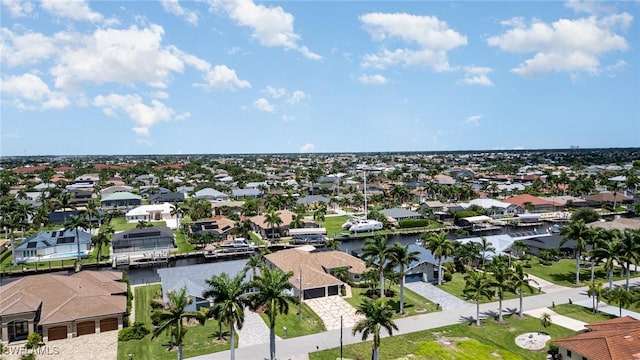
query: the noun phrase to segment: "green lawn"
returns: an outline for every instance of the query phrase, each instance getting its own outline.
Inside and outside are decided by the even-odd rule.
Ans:
[[[466,300],[464,296],[463,291],[465,287],[465,282],[464,278],[465,274],[455,273],[452,277],[452,281],[445,282],[441,285],[437,286],[441,289],[461,299]],[[520,297],[517,294],[509,292],[503,292],[504,300],[512,299]],[[536,288],[532,294],[528,289],[523,289],[523,293],[525,297],[532,295],[539,293]],[[482,298],[480,303],[485,303],[497,301],[495,297],[491,299]]]
[[[289,303],[289,310],[288,314],[279,314],[276,320],[276,335],[283,338],[289,338],[307,335],[322,332],[326,330],[322,321],[305,303],[302,303],[302,320],[298,318],[298,304]],[[268,327],[268,316],[262,312],[260,315]],[[284,333],[284,327],[287,327],[287,337]]]
[[[327,237],[339,237],[339,234],[343,232],[349,232],[342,229],[342,225],[348,220],[349,216],[338,216],[334,217],[326,217],[322,223],[322,227],[324,227],[327,231]]]
[[[191,252],[195,250],[195,246],[187,241],[185,236],[182,232],[175,230],[173,232],[175,237],[176,243],[178,249],[177,252],[180,253],[184,253]]]
[[[581,269],[580,274],[581,284],[575,285],[576,271],[576,266],[575,259],[562,259],[549,266],[540,264],[539,260],[534,258],[531,261],[532,268],[524,268],[525,272],[544,279],[558,285],[572,287],[586,286],[590,280],[591,271],[586,261]],[[605,271],[602,266],[595,266],[595,276],[596,280],[600,280],[607,283],[608,279]],[[614,275],[614,280],[624,279],[618,268]],[[632,272],[631,276],[638,276]]]
[[[137,227],[137,223],[128,223],[125,217],[117,217],[112,219],[109,225],[113,227],[114,231],[118,232],[133,229]],[[166,221],[153,221],[149,223],[154,226],[166,226]]]
[[[223,326],[223,341],[218,341],[218,324],[216,320],[208,319],[204,326],[193,326],[188,329],[183,346],[183,350],[185,358],[216,352],[227,350],[229,349],[228,340],[228,329]],[[118,341],[118,359],[128,360],[128,354],[132,354],[134,359],[138,360],[142,359],[155,360],[174,360],[176,357],[176,350],[168,351],[169,342],[169,338],[165,333],[152,340],[150,334],[141,340],[133,340],[125,342]],[[150,285],[135,288],[134,304],[135,317],[136,321],[146,323],[149,329],[152,329],[150,317],[151,311],[150,302],[160,290],[160,285]]]
[[[404,308],[406,315],[395,314],[396,318],[400,317],[417,315],[436,311],[436,305],[427,299],[426,299],[405,287],[404,292]],[[366,296],[367,288],[362,288],[352,287],[352,298],[345,298],[346,301],[356,308],[357,308]],[[390,303],[398,313],[399,311],[399,285],[394,285],[390,287],[395,293],[394,297],[390,299]]]
[[[568,304],[560,304],[550,309],[559,314],[581,321],[588,323],[594,323],[603,321],[608,320],[616,316],[605,313],[599,312],[595,314],[592,313],[592,309],[578,305]]]
[[[522,359],[541,360],[546,359],[548,347],[543,350],[537,351],[526,350],[519,347],[515,344],[515,338],[522,333],[543,331],[547,333],[554,339],[562,338],[573,335],[573,331],[554,325],[544,329],[538,319],[527,317],[519,319],[515,316],[507,316],[504,323],[500,324],[492,320],[486,320],[481,328],[470,324],[458,324],[430,330],[403,335],[398,335],[382,339],[380,350],[380,359],[440,359],[455,360],[462,359],[467,360],[494,359]],[[344,346],[343,353],[344,358],[353,359],[366,359],[370,357],[371,351],[371,341]],[[334,360],[340,357],[340,352],[338,348],[309,353],[310,360]],[[445,345],[445,339],[449,344]]]

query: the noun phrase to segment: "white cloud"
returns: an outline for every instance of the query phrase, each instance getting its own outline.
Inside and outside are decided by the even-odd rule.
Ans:
[[[150,93],[149,92],[149,96],[156,99],[167,99],[171,96],[166,92],[162,91],[154,91]]]
[[[482,119],[482,115],[474,115],[467,117],[467,119],[465,121],[466,124],[472,127],[476,127],[480,125],[479,121]]]
[[[627,40],[615,31],[626,30],[634,17],[626,13],[622,13],[599,18],[594,16],[572,20],[566,19],[561,19],[549,24],[535,20],[530,25],[513,23],[513,28],[498,36],[488,38],[488,45],[498,47],[502,50],[513,53],[534,53],[533,57],[525,61],[511,71],[520,75],[531,77],[542,75],[549,72],[566,72],[573,74],[584,72],[596,76],[601,70],[600,58],[609,53],[616,51],[626,51],[628,47]]]
[[[600,13],[606,13],[611,11],[614,9],[611,7],[604,6],[604,2],[600,1],[588,0],[568,0],[565,4],[566,7],[572,9],[576,12],[582,12],[594,15]]]
[[[193,25],[198,25],[198,17],[197,13],[191,10],[185,8],[180,5],[178,0],[161,0],[162,8],[167,12],[177,16],[185,19],[189,23]]]
[[[260,98],[256,100],[253,103],[254,108],[255,108],[261,111],[268,112],[272,113],[275,112],[275,106],[269,102],[266,98]]]
[[[260,4],[256,4],[251,0],[241,0],[231,1],[223,0],[219,1],[213,0],[212,5],[214,9],[221,9],[225,11],[232,20],[236,21],[239,25],[251,28],[253,32],[252,37],[258,41],[261,45],[268,47],[282,47],[286,49],[291,49],[299,51],[304,56],[313,60],[321,60],[321,56],[312,52],[305,46],[299,44],[300,36],[294,32],[294,16],[284,11],[282,7],[270,7]]]
[[[306,143],[299,148],[299,151],[302,153],[309,153],[314,151],[315,149],[315,145],[311,143]]]
[[[286,122],[291,122],[295,120],[295,117],[291,115],[285,114],[282,115],[282,120]]]
[[[362,74],[358,79],[361,83],[366,84],[372,84],[379,85],[386,84],[388,80],[382,75],[378,74],[370,75]]]
[[[27,73],[19,76],[11,76],[7,78],[3,78],[0,84],[0,91],[9,97],[15,99],[15,105],[22,109],[30,110],[41,109],[61,109],[65,108],[70,104],[69,100],[65,94],[59,92],[51,91],[47,84],[41,78],[36,75]],[[24,101],[30,102],[26,105]]]
[[[21,17],[26,16],[31,14],[33,10],[33,6],[30,1],[12,0],[2,0],[2,6],[9,10],[12,17]]]
[[[260,91],[269,94],[272,98],[276,99],[286,95],[288,91],[287,90],[286,88],[276,88],[269,86],[268,86],[264,89]]]
[[[42,0],[41,4],[42,8],[52,14],[60,17],[69,18],[73,20],[82,21],[99,22],[103,20],[103,16],[96,12],[91,11],[88,4],[85,0]]]
[[[29,65],[52,56],[56,51],[56,42],[55,38],[51,38],[39,33],[29,32],[22,34],[17,34],[6,28],[0,29],[0,54],[3,64],[8,67],[13,67],[21,65]]]
[[[369,13],[359,17],[365,29],[371,36],[373,40],[384,43],[398,40],[413,48],[400,48],[393,50],[383,49],[376,54],[368,54],[363,57],[362,66],[382,69],[393,66],[413,66],[418,65],[429,66],[438,72],[450,69],[448,62],[447,51],[467,44],[466,37],[449,28],[448,24],[434,16],[421,16],[403,13]]]
[[[492,86],[493,84],[487,75],[493,70],[491,68],[483,67],[470,66],[463,68],[464,74],[465,72],[464,78],[459,80],[459,83],[470,85]]]
[[[138,94],[123,95],[115,94],[111,94],[106,96],[100,95],[94,98],[92,104],[97,107],[102,108],[104,113],[109,116],[117,116],[118,112],[123,112],[133,121],[135,125],[132,129],[137,135],[145,136],[149,135],[150,128],[161,122],[167,122],[173,120],[183,120],[191,115],[188,113],[176,114],[174,110],[157,100],[153,99],[150,105],[146,105]]]
[[[248,81],[239,79],[235,71],[235,70],[229,68],[225,65],[215,65],[212,69],[208,70],[204,76],[206,82],[204,86],[211,89],[228,90],[233,90],[237,88],[251,88],[251,85]]]
[[[293,105],[298,104],[305,100],[309,98],[310,97],[301,90],[295,90],[291,95],[286,101],[288,103]]]

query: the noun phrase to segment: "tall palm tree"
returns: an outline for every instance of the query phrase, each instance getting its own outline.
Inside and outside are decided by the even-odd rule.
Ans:
[[[205,324],[206,318],[202,313],[193,311],[186,311],[185,308],[191,304],[192,300],[186,293],[186,288],[184,287],[177,291],[171,291],[167,292],[168,302],[160,317],[160,324],[153,330],[152,338],[155,338],[165,331],[172,335],[174,341],[177,346],[177,360],[183,360],[183,352],[182,347],[187,330],[184,325],[184,321],[195,319],[201,324]]]
[[[244,283],[245,273],[241,272],[232,279],[225,273],[212,276],[211,279],[205,280],[209,288],[202,293],[203,298],[212,298],[214,305],[213,312],[218,316],[217,321],[224,322],[228,325],[230,333],[230,342],[231,360],[235,360],[235,328],[242,329],[244,322],[244,309],[249,303],[248,298],[244,295],[248,287],[248,283]]]
[[[15,252],[15,248],[16,248],[14,231],[20,227],[20,218],[18,213],[12,212],[3,213],[2,221],[4,225],[7,228],[10,236],[10,241],[13,261],[12,262],[13,266],[17,266],[17,261]]]
[[[109,234],[103,231],[99,231],[98,234],[94,235],[91,240],[92,240],[92,244],[96,249],[97,247],[97,262],[99,266],[100,262],[102,254],[102,250],[103,246],[108,245],[111,241]]]
[[[250,257],[245,265],[245,271],[251,269],[252,271],[252,279],[256,277],[257,273],[257,269],[262,267],[264,264],[264,259],[262,254],[258,253]]]
[[[271,231],[271,236],[273,239],[275,232],[275,228],[278,227],[283,224],[283,221],[279,213],[274,209],[272,208],[271,207],[265,216],[265,224],[266,224],[270,227]]]
[[[501,258],[503,257],[495,256],[492,260],[490,267],[492,273],[493,279],[492,285],[494,285],[495,289],[495,294],[497,295],[499,302],[498,318],[498,322],[503,322],[502,306],[504,298],[504,292],[509,291],[511,284],[509,283],[510,275],[511,275],[508,267],[508,263]]]
[[[299,298],[289,293],[293,287],[288,279],[294,275],[291,271],[286,273],[279,269],[272,270],[265,267],[258,276],[255,277],[249,284],[250,287],[256,288],[257,292],[253,293],[249,297],[251,309],[256,310],[262,307],[266,308],[265,312],[268,316],[268,323],[270,331],[270,360],[274,360],[276,355],[275,334],[276,321],[278,314],[287,314],[289,311],[289,302],[298,304]]]
[[[486,259],[486,253],[495,253],[495,248],[493,247],[491,242],[486,239],[486,237],[481,237],[480,248],[482,254],[481,265],[482,263],[482,268],[484,268]]]
[[[34,214],[34,209],[32,205],[28,203],[17,203],[15,210],[19,218],[21,229],[21,236],[23,240],[25,237],[25,228],[29,226],[29,222]]]
[[[87,214],[90,219],[94,218],[98,220],[98,230],[102,225],[102,221],[101,214],[99,209],[99,205],[96,201],[92,199],[87,203],[86,208]]]
[[[629,290],[630,272],[630,268],[632,263],[637,263],[640,258],[640,231],[636,230],[630,230],[626,229],[621,237],[620,244],[621,242],[621,252],[619,253],[621,260],[625,262],[626,278],[625,289]]]
[[[598,262],[603,261],[603,265],[607,275],[609,284],[608,287],[610,290],[613,286],[613,275],[614,269],[617,263],[621,262],[622,244],[620,240],[621,233],[617,230],[609,230],[607,236],[601,236],[595,247],[591,252],[591,256]]]
[[[475,270],[470,270],[465,277],[465,286],[463,293],[468,299],[473,300],[476,304],[476,326],[481,326],[480,319],[480,309],[479,311],[480,300],[483,298],[491,299],[492,295],[490,287],[490,281],[486,277],[484,273],[481,273]]]
[[[587,295],[591,298],[592,298],[592,313],[594,314],[597,312],[598,308],[598,304],[601,296],[603,292],[603,283],[600,281],[596,283],[595,281],[590,283],[587,291]]]
[[[392,268],[398,266],[399,270],[400,292],[400,302],[399,313],[404,315],[404,288],[405,266],[409,266],[413,262],[419,260],[418,256],[420,253],[416,251],[410,251],[408,245],[403,245],[397,242],[390,248],[389,257],[391,260],[390,264]]]
[[[384,297],[384,268],[391,250],[387,245],[387,237],[383,235],[377,235],[372,238],[370,238],[365,241],[362,251],[362,258],[365,259],[367,266],[371,267],[371,266],[375,265],[377,269],[379,284],[380,297]]]
[[[325,218],[327,211],[327,207],[326,203],[322,202],[320,202],[316,208],[313,214],[313,219],[318,221],[320,225],[321,226],[322,226],[322,222],[326,219]]]
[[[77,247],[77,259],[79,263],[81,259],[80,247],[79,230],[80,228],[85,229],[89,229],[91,225],[85,211],[81,211],[76,215],[71,215],[64,224],[64,230],[75,230],[76,239],[75,239]]]
[[[619,306],[619,316],[622,317],[622,308],[626,307],[632,303],[634,299],[632,295],[629,291],[622,287],[617,287],[617,288],[609,290],[603,293],[603,297],[608,301]]]
[[[576,244],[575,247],[576,269],[576,284],[580,284],[580,260],[581,254],[585,251],[587,242],[592,233],[582,220],[575,220],[570,222],[568,226],[561,228],[560,233],[563,238],[560,243],[561,246],[569,240],[574,240]]]
[[[180,227],[180,222],[179,222],[181,215],[182,217],[185,213],[184,209],[181,207],[176,203],[175,203],[171,205],[170,210],[170,215],[176,218],[176,228],[179,229]]]
[[[424,246],[434,255],[438,262],[438,285],[442,285],[443,274],[442,263],[445,258],[452,255],[454,248],[454,243],[447,238],[447,232],[442,231],[437,233],[425,233],[422,237]]]
[[[519,311],[518,315],[521,319],[523,316],[523,290],[527,289],[531,292],[533,292],[533,287],[529,283],[528,274],[525,273],[523,265],[520,263],[516,263],[511,273],[508,281],[510,288],[516,290],[519,296]]]
[[[381,341],[380,333],[382,328],[386,330],[390,336],[393,335],[393,330],[398,330],[397,325],[393,322],[394,310],[385,298],[381,298],[373,300],[365,298],[357,308],[356,313],[366,316],[365,318],[357,322],[353,328],[352,334],[362,333],[362,340],[365,341],[373,334],[372,355],[371,360],[379,360],[379,349]]]

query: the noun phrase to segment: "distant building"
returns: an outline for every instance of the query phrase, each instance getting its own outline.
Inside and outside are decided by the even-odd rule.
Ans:
[[[128,192],[123,191],[119,191],[103,196],[100,202],[101,209],[130,209],[134,207],[140,206],[142,203],[142,196]]]
[[[177,228],[177,220],[175,216],[171,215],[172,207],[173,205],[169,203],[161,203],[163,204],[143,205],[130,210],[125,215],[128,223],[136,223],[140,221],[165,221],[167,226],[171,228]]]
[[[219,191],[212,188],[206,188],[198,191],[194,193],[193,198],[202,199],[204,199],[210,201],[227,201],[229,200],[229,196]]]

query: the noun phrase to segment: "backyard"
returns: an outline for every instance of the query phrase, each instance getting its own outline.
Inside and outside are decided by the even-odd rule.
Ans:
[[[283,338],[289,338],[307,335],[325,331],[324,325],[321,319],[311,310],[307,304],[302,303],[302,321],[298,317],[298,304],[289,303],[289,310],[288,314],[279,314],[276,320],[276,335]],[[264,312],[259,314],[268,326],[268,316]],[[285,326],[287,329],[287,333],[285,337],[284,330]]]
[[[464,281],[465,274],[457,273],[453,273],[451,281],[444,282],[442,285],[438,285],[437,287],[461,299],[466,300],[463,291],[465,287],[465,279]],[[513,299],[520,296],[512,292],[505,291],[503,294],[504,296],[504,300]],[[538,290],[534,288],[532,293],[528,288],[523,288],[523,294],[525,297],[528,296],[538,294]],[[480,299],[480,303],[486,303],[495,301],[499,300],[495,297],[491,299],[483,298]]]

